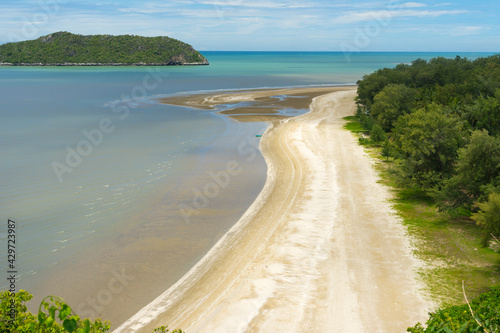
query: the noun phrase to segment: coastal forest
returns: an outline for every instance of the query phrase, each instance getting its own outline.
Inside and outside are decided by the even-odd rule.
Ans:
[[[409,64],[400,64],[393,68],[385,68],[366,75],[358,83],[356,118],[362,130],[360,142],[377,147],[382,159],[390,162],[386,172],[402,193],[413,193],[412,202],[432,202],[432,205],[422,205],[413,210],[413,221],[417,221],[423,237],[428,239],[423,254],[429,256],[434,249],[444,261],[453,262],[453,280],[462,279],[463,295],[466,296],[463,278],[471,285],[482,286],[475,288],[490,292],[482,293],[469,304],[445,307],[432,314],[425,327],[419,324],[407,330],[411,332],[494,332],[500,328],[500,288],[494,286],[499,269],[498,257],[481,270],[477,263],[467,266],[464,253],[480,253],[474,245],[469,245],[470,251],[464,249],[455,236],[460,233],[476,232],[484,249],[500,249],[500,54],[471,60],[457,56],[453,59],[435,58],[428,61],[418,59]],[[432,207],[450,218],[437,218],[435,223],[425,219],[431,215]],[[451,236],[445,232],[446,227],[457,231]],[[442,236],[449,239],[439,243]],[[453,293],[462,295],[462,290]]]
[[[441,209],[457,214],[469,215],[485,228],[484,245],[494,237],[500,237],[500,54],[472,61],[459,57],[454,59],[436,58],[429,61],[418,59],[409,64],[401,64],[392,69],[381,69],[364,77],[358,82],[357,115],[363,125],[380,141],[384,141],[382,153],[398,160],[396,172],[400,185],[421,189],[438,201]]]
[[[0,63],[16,65],[77,65],[87,64],[97,65],[101,64],[142,65],[178,65],[193,64],[208,65],[208,61],[190,45],[175,39],[167,37],[144,37],[133,35],[114,36],[110,35],[80,35],[67,32],[56,32],[34,40],[11,43],[0,45]]]

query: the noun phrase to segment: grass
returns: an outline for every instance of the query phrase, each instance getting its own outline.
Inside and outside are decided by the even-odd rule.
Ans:
[[[394,194],[393,204],[409,234],[414,248],[414,254],[426,264],[418,271],[425,284],[426,291],[439,306],[460,305],[465,302],[462,291],[462,281],[465,281],[466,291],[469,298],[473,298],[495,286],[500,284],[500,254],[492,249],[481,247],[481,241],[484,231],[467,217],[454,217],[439,211],[433,199],[420,190],[398,188],[394,176],[390,171],[398,162],[392,159],[388,160],[380,155],[380,148],[370,143],[363,144],[371,156],[377,159],[376,167],[381,177],[381,182],[389,186]],[[357,134],[364,131],[355,117],[345,117],[348,123],[343,127]]]
[[[464,303],[461,285],[465,281],[467,293],[471,298],[487,291],[493,286],[500,284],[500,255],[491,249],[481,247],[481,240],[483,231],[467,218],[452,218],[446,214],[439,211],[431,198],[416,190],[400,190],[394,189],[395,196],[394,205],[402,219],[409,233],[414,240],[415,254],[426,263],[426,267],[419,272],[427,286],[427,290],[440,306],[457,305]]]
[[[344,128],[354,133],[362,133],[367,132],[357,120],[358,119],[354,116],[350,116],[342,118],[348,122],[344,125]]]
[[[348,116],[343,118],[347,123],[342,127],[347,130],[348,130],[357,135],[359,144],[366,147],[373,148],[377,148],[381,147],[382,143],[380,142],[375,142],[370,138],[369,131],[364,128],[363,127],[355,116]],[[380,155],[380,150],[373,150],[370,154],[376,153],[376,155]]]

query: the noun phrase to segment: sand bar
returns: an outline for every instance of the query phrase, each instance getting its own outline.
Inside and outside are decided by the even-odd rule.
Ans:
[[[181,328],[190,333],[203,332],[403,332],[418,321],[425,320],[430,304],[422,297],[416,275],[419,263],[413,256],[404,229],[388,203],[390,192],[377,182],[379,178],[373,168],[373,163],[351,133],[344,130],[342,117],[353,114],[355,88],[337,88],[335,92],[326,94],[314,99],[309,113],[296,117],[264,116],[271,126],[263,136],[260,147],[268,165],[268,176],[263,191],[243,216],[206,256],[177,283],[118,328],[115,332],[151,332],[154,327],[168,324],[170,328]],[[239,98],[269,98],[275,91],[262,96],[263,91],[242,93]],[[216,95],[211,99],[205,96],[200,100],[222,103],[236,97]],[[260,121],[262,116],[248,116]]]

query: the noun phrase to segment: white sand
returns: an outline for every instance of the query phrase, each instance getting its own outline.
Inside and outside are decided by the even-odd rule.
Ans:
[[[151,332],[154,327],[168,324],[170,328],[182,328],[189,333],[200,332],[220,333],[252,332],[405,332],[406,328],[426,319],[429,305],[422,297],[416,277],[417,260],[413,257],[404,229],[387,201],[390,196],[388,189],[378,183],[379,178],[373,168],[373,162],[364,152],[352,134],[343,129],[342,117],[353,114],[355,89],[347,89],[315,98],[310,112],[302,116],[274,122],[261,140],[261,149],[268,164],[268,177],[263,191],[241,219],[183,279],[118,328],[114,332]]]

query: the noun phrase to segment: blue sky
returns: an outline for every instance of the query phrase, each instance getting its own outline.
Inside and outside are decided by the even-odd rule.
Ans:
[[[121,1],[59,0],[0,0],[0,43],[31,39],[57,31],[66,31],[82,34],[133,34],[147,36],[166,35],[190,43],[198,50],[311,51],[422,51],[500,52],[500,4],[499,0],[453,1],[385,1],[355,0],[351,1],[299,0],[197,0],[149,1],[125,0]]]

